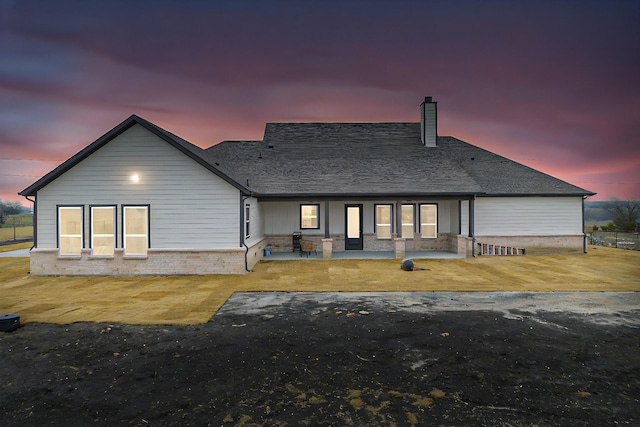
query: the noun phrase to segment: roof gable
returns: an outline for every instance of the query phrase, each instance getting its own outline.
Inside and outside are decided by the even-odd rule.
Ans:
[[[146,120],[136,115],[132,115],[125,120],[77,153],[50,172],[18,194],[24,196],[34,196],[40,190],[66,172],[88,157],[133,126],[137,124],[154,134],[215,174],[244,193],[249,193],[249,190],[225,174],[207,161],[203,156],[204,150]]]

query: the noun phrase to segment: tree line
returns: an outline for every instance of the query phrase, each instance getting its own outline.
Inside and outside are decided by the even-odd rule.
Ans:
[[[7,217],[11,215],[17,215],[30,212],[28,208],[18,202],[5,201],[0,198],[0,224],[4,223]]]
[[[640,232],[640,201],[634,200],[623,200],[613,196],[609,201],[597,202],[585,202],[585,221],[609,221],[607,225],[600,227],[605,231]]]

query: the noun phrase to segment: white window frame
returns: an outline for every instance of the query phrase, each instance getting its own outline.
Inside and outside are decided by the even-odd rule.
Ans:
[[[393,204],[374,204],[375,229],[376,238],[380,240],[387,240],[391,239],[394,232],[393,208]],[[389,223],[380,223],[380,216],[378,213],[378,207],[387,207],[389,210]],[[389,227],[389,237],[380,237],[379,232],[379,226]]]
[[[81,256],[82,249],[84,248],[84,206],[79,206],[58,206],[57,209],[58,237],[58,252],[60,256]],[[62,234],[62,228],[61,213],[63,210],[68,211],[78,211],[80,216],[80,232],[76,234],[77,233],[73,233]],[[62,238],[76,238],[80,239],[80,252],[63,252],[62,243]]]
[[[434,203],[425,204],[420,204],[420,232],[422,238],[438,238],[438,205]],[[435,207],[435,222],[431,223],[427,222],[423,219],[422,209],[423,205],[425,207]],[[435,234],[433,235],[425,235],[425,226],[434,226]]]
[[[91,206],[91,222],[90,226],[91,232],[91,247],[93,256],[114,256],[116,241],[116,205],[104,205],[102,206]],[[98,209],[110,209],[112,214],[113,222],[113,228],[112,233],[108,234],[103,234],[95,233],[95,225],[94,221],[96,217],[95,212]],[[109,237],[113,238],[113,245],[111,253],[107,254],[95,254],[95,237]]]
[[[122,241],[122,245],[124,249],[124,256],[147,256],[150,243],[150,205],[122,205],[122,229],[123,236]],[[146,234],[129,234],[127,231],[127,209],[145,209],[146,213]],[[127,237],[146,237],[145,253],[127,253]]]
[[[402,237],[406,239],[413,239],[415,232],[415,223],[416,217],[415,204],[401,204],[401,210],[400,214],[402,230]],[[404,209],[410,207],[412,213],[411,224],[404,222]],[[407,226],[411,226],[411,233],[408,237],[405,233],[405,227],[409,227]]]

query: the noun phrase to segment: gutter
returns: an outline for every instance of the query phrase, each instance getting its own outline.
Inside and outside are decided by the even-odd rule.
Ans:
[[[245,249],[244,259],[246,272],[252,271],[248,267],[248,246],[246,245],[245,238],[244,230],[245,222],[245,208],[244,204],[247,199],[251,197],[251,195],[244,196],[241,192],[240,195],[240,243]]]
[[[33,236],[33,244],[31,248],[30,247],[30,251],[36,247],[37,237],[37,207],[36,200],[31,200],[28,195],[23,196],[29,201],[33,203]]]

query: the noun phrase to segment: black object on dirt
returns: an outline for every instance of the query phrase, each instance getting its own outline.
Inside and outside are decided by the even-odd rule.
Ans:
[[[415,266],[414,265],[413,261],[410,259],[404,259],[401,265],[401,269],[405,271],[413,271]]]
[[[415,266],[412,260],[410,259],[406,259],[402,262],[401,267],[401,269],[405,271],[430,270],[427,268],[422,268]]]
[[[0,331],[7,332],[12,332],[18,329],[20,317],[18,314],[4,314],[0,316]]]

